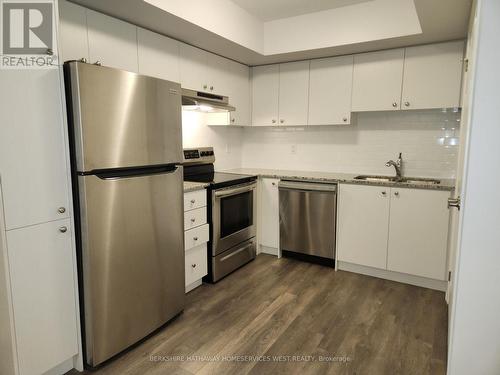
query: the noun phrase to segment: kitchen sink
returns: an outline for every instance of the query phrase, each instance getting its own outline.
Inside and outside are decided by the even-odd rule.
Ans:
[[[385,176],[369,175],[360,175],[353,178],[356,180],[360,180],[374,182],[387,182],[412,184],[427,185],[435,185],[440,184],[440,180],[428,178],[408,177],[404,177],[400,179],[396,177]]]

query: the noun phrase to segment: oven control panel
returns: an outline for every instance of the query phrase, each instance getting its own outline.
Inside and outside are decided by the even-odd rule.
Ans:
[[[183,150],[183,165],[196,164],[207,164],[215,162],[215,157],[213,147],[202,147],[198,148],[189,148]]]

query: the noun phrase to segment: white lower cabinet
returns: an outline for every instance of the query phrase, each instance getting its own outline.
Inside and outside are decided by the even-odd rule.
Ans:
[[[10,282],[12,293],[12,303],[16,348],[20,375],[42,374],[74,356],[78,353],[77,305],[75,288],[72,239],[70,218],[33,226],[7,231],[7,242]]]
[[[442,281],[445,281],[449,215],[447,207],[447,200],[450,195],[449,191],[357,185],[339,184],[337,255],[339,261],[393,272]]]
[[[447,244],[449,220],[449,212],[447,206],[447,200],[451,194],[447,191],[437,191],[413,189],[399,189],[391,188],[391,201],[387,258],[387,270],[395,271],[440,280],[445,280],[446,274]]]
[[[279,243],[279,194],[278,187],[279,179],[263,178],[261,180],[259,216],[259,243],[261,252],[276,255],[278,255]]]
[[[206,275],[208,271],[207,256],[207,244],[205,243],[198,246],[187,251],[186,250],[185,263],[185,283],[187,288],[192,284],[202,279]]]
[[[389,222],[390,188],[360,185],[353,185],[339,184],[338,218],[337,229],[338,237],[337,244],[338,248],[337,252],[339,260],[361,265],[386,269],[388,226]]]
[[[207,205],[206,189],[184,193],[184,219],[185,259],[185,289],[186,293],[202,284],[202,278],[207,275],[208,271],[207,250],[207,243],[209,240],[209,226],[207,223]]]

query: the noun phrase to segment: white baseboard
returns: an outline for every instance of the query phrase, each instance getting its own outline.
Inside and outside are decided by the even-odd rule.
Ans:
[[[260,253],[263,253],[276,256],[279,256],[279,250],[278,248],[274,248],[261,245],[260,246]]]
[[[74,368],[74,357],[72,357],[67,360],[53,368],[44,373],[43,375],[61,375],[66,373]]]
[[[338,261],[337,264],[338,270],[342,270],[390,280],[394,281],[441,291],[446,291],[447,287],[447,282],[445,281],[426,278],[392,271],[384,270],[366,266],[354,264],[346,262]]]
[[[186,286],[185,291],[185,293],[187,293],[196,288],[202,285],[202,279],[200,279]]]

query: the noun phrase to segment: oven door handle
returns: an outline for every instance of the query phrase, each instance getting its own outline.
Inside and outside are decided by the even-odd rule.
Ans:
[[[255,190],[256,186],[256,182],[250,182],[252,183],[237,186],[237,187],[219,190],[214,191],[214,194],[215,198],[218,198],[230,196],[250,191]]]

